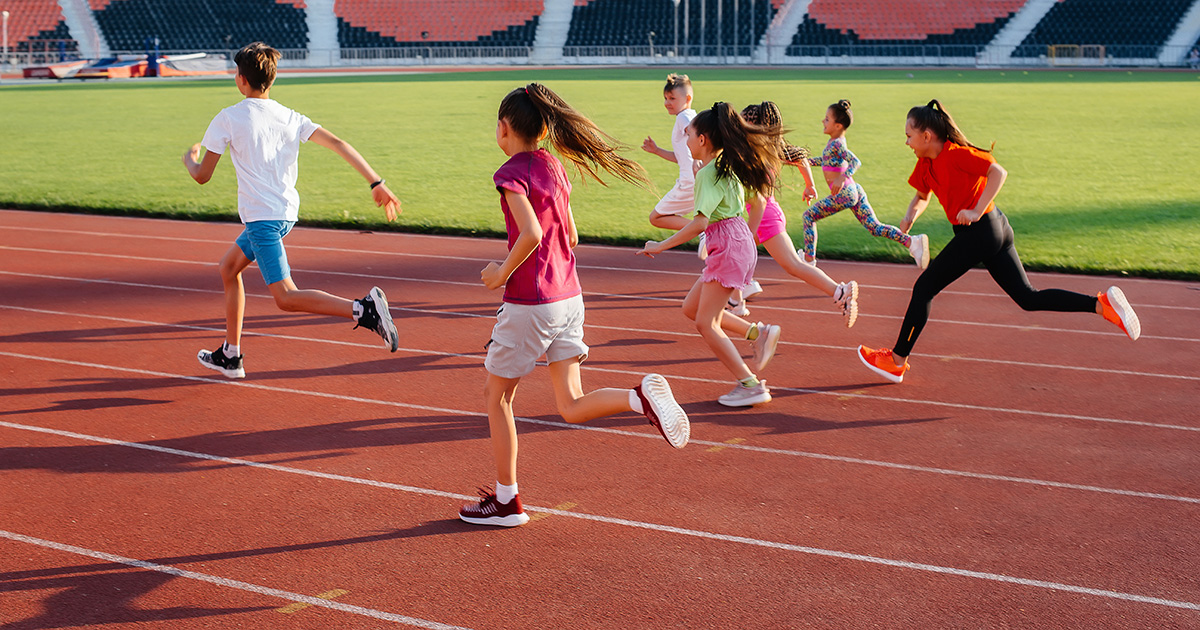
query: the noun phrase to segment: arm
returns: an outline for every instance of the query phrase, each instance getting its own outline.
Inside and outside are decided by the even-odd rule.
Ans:
[[[677,163],[677,159],[673,151],[668,151],[660,147],[659,148],[652,138],[648,136],[643,142],[642,148],[643,150],[656,155],[668,161]]]
[[[758,229],[764,214],[766,199],[762,194],[756,194],[748,201],[748,217],[747,221],[751,234],[757,237]]]
[[[987,181],[975,208],[971,210],[961,210],[956,216],[956,222],[961,225],[968,225],[977,221],[982,217],[989,205],[993,202],[1008,176],[1006,170],[996,163],[991,163],[986,176]]]
[[[481,280],[488,289],[494,290],[504,286],[511,275],[539,246],[543,233],[529,199],[525,195],[505,189],[504,195],[519,232],[518,236],[504,262],[499,265],[491,261],[481,272]]]
[[[801,162],[795,164],[805,182],[805,188],[802,194],[802,199],[807,202],[811,202],[812,200],[816,199],[817,195],[809,160],[801,160]]]
[[[351,165],[370,183],[374,183],[382,179],[350,144],[342,140],[324,128],[318,128],[309,138],[316,143],[335,152]],[[388,221],[395,220],[400,211],[400,202],[385,184],[381,184],[371,189],[373,198],[378,207],[384,207]]]
[[[646,255],[650,257],[689,241],[704,231],[708,225],[708,218],[698,212],[690,222],[673,235],[663,241],[648,241],[642,250],[634,253]]]
[[[579,242],[577,229],[571,207],[568,202],[567,211],[569,248],[573,249],[577,246]]]
[[[202,147],[200,143],[196,143],[183,155],[182,160],[191,177],[198,183],[202,185],[209,181],[222,155],[207,150],[200,162],[200,151]]]
[[[914,197],[910,203],[906,214],[899,227],[901,231],[907,234],[910,230],[917,219],[925,210],[928,205],[931,196],[931,192],[918,192]]]
[[[848,167],[846,171],[846,177],[852,177],[857,172],[861,165],[861,161],[856,156],[853,152],[849,150],[847,146],[841,145],[844,152],[843,157],[848,162]]]

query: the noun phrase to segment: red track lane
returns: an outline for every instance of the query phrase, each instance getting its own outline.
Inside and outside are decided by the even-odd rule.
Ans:
[[[1194,283],[1119,279],[1143,320],[1143,339],[1133,343],[1095,315],[1021,313],[982,272],[972,272],[939,298],[904,385],[879,384],[852,355],[857,343],[891,345],[917,270],[907,266],[828,262],[830,275],[863,284],[861,323],[847,332],[825,298],[763,258],[758,276],[767,289],[752,315],[785,327],[780,355],[765,373],[776,401],[751,410],[728,410],[711,402],[733,384],[677,309],[701,264],[683,252],[646,260],[623,248],[579,247],[588,312],[585,388],[629,386],[648,370],[666,374],[693,421],[693,444],[676,453],[633,414],[591,422],[581,430],[561,425],[544,370],[525,379],[518,394],[522,496],[533,508],[557,508],[581,515],[534,513],[539,520],[516,530],[477,529],[454,519],[460,497],[493,477],[482,405],[483,353],[498,297],[478,285],[478,269],[505,253],[502,241],[297,229],[287,242],[297,283],[356,298],[376,283],[387,291],[401,332],[401,352],[390,355],[348,321],[278,312],[255,270],[247,272],[247,380],[231,383],[195,364],[195,350],[219,344],[224,322],[215,263],[240,229],[234,225],[0,211],[0,375],[0,619],[6,629],[98,624],[171,627],[378,628],[397,618],[473,628],[578,627],[1194,627],[1200,623],[1200,549],[1193,536],[1200,519],[1200,421],[1193,411],[1200,378],[1194,367],[1200,306]],[[1113,279],[1035,273],[1035,285],[1093,292]],[[291,597],[323,595],[342,608],[277,612]],[[113,563],[103,553],[196,572],[182,577]]]

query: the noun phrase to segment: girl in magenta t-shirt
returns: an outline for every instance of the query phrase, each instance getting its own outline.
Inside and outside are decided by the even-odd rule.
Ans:
[[[480,501],[462,507],[459,518],[470,523],[512,527],[529,522],[519,498],[516,477],[517,438],[512,403],[519,380],[534,369],[537,358],[546,355],[559,412],[571,424],[630,411],[642,412],[672,446],[682,449],[691,434],[689,420],[662,375],[647,374],[634,389],[606,388],[583,394],[579,367],[590,349],[583,341],[584,306],[573,253],[578,237],[570,206],[571,187],[561,162],[538,144],[544,140],[579,169],[602,183],[594,166],[633,183],[649,183],[640,165],[616,154],[614,141],[545,86],[532,83],[509,93],[500,104],[496,134],[497,144],[510,159],[493,175],[505,218],[509,252],[503,263],[489,263],[481,272],[482,283],[491,290],[506,287],[488,347],[485,394],[497,479],[495,491],[482,491]]]

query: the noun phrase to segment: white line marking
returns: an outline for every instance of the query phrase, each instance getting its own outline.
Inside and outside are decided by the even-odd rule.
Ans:
[[[713,446],[839,462],[992,481],[999,481],[1134,497],[1200,504],[1200,498],[1069,483],[913,465],[826,454],[692,439],[692,444]],[[247,388],[278,393],[295,394],[368,404],[412,409],[450,415],[486,418],[486,413],[351,396],[308,390],[271,386],[243,381],[218,380],[214,378],[191,376],[11,353],[0,351],[0,356],[4,356],[97,369],[138,374]],[[657,440],[662,438],[655,433],[644,433],[610,428],[542,420],[516,416],[516,422]],[[0,426],[20,427],[32,430],[40,430],[33,427],[0,422]],[[84,439],[91,437],[81,434],[71,434]]]
[[[433,630],[470,630],[465,628],[333,601],[249,583],[140,560],[6,531],[0,529],[0,537],[15,541],[129,566],[154,571],[172,576],[195,580],[225,587],[336,610],[357,615]]]
[[[956,568],[763,540],[606,516],[548,508],[525,506],[529,510],[583,520],[759,547],[907,569],[1109,598],[1200,611],[1200,604],[1121,592]],[[108,439],[62,431],[0,422],[0,426],[38,431],[68,437],[252,467],[430,495],[471,500],[463,495],[268,464]],[[138,566],[171,574],[232,586],[218,581],[223,579],[128,559],[73,547],[63,550],[103,559]],[[267,594],[308,603],[325,602],[333,609],[336,602],[230,581],[237,585],[268,590]],[[1,531],[0,535],[24,542],[49,546],[59,544]]]
[[[1023,324],[1010,324],[931,318],[929,323],[995,328],[1020,331],[1032,331],[1104,336],[1125,338],[1124,333],[1098,330],[1071,329]],[[59,255],[88,256],[148,262],[211,266],[211,262],[102,253],[16,247],[0,245],[0,249]],[[333,275],[388,280],[399,282],[416,282],[462,286],[480,286],[477,282],[454,281],[424,278],[300,269],[292,267],[292,272],[319,275]],[[757,309],[814,314],[840,318],[841,314],[832,309],[808,309],[789,307],[757,305]],[[584,296],[626,298],[630,299],[681,303],[683,298],[646,297],[642,296],[585,291]],[[1185,342],[1200,342],[1200,338],[1174,337],[1143,334],[1139,339]],[[860,318],[874,318],[900,322],[900,316],[865,313],[860,313]],[[463,257],[439,256],[443,258],[457,260],[471,260]],[[595,268],[617,271],[629,271],[621,268]],[[693,277],[697,274],[688,274],[681,272],[670,272]],[[581,270],[590,268],[580,265]]]
[[[23,226],[6,226],[11,229],[112,238],[116,237],[194,243],[203,242],[214,244],[228,242],[215,240],[201,241],[191,238],[123,233],[91,232],[87,231]],[[298,249],[386,256],[457,260],[474,260],[480,262],[491,262],[492,258],[482,258],[414,253],[398,251],[386,251],[289,244],[288,249]],[[634,267],[626,268],[580,265],[581,269],[621,271],[643,274],[662,274],[695,277],[696,273]],[[394,232],[395,236],[435,239],[470,240],[478,242],[479,238],[400,232]],[[1001,293],[992,293],[946,290],[939,295],[960,295],[1003,299],[1008,300],[1008,296]],[[1137,304],[1138,309],[1155,308],[1194,311],[1200,311],[1200,307],[1144,304]],[[860,287],[880,290],[911,291],[911,287],[866,284],[860,283]],[[773,282],[791,282],[805,284],[802,280],[789,276],[762,278]],[[872,263],[865,261],[836,261],[840,264],[849,264],[873,266],[883,266],[887,263]],[[1128,278],[1121,281],[1165,282],[1161,280],[1145,278]],[[670,251],[664,253],[694,256],[693,252]],[[612,247],[600,245],[581,245],[585,247]],[[1047,276],[1051,272],[1040,272]],[[498,243],[500,239],[490,239]]]

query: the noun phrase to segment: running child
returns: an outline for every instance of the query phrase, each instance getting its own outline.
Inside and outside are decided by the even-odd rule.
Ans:
[[[642,145],[642,149],[671,162],[677,162],[679,169],[679,175],[673,187],[658,203],[650,214],[649,219],[652,226],[677,231],[687,225],[689,221],[686,217],[694,211],[693,193],[694,181],[694,161],[688,148],[685,129],[697,113],[692,109],[693,89],[688,75],[669,74],[663,92],[664,106],[669,114],[675,116],[675,123],[671,135],[671,151],[660,148],[651,137],[647,136]],[[703,234],[701,234],[698,250],[699,257],[703,260],[707,254]]]
[[[192,178],[200,184],[208,182],[227,147],[233,162],[238,182],[238,211],[245,228],[219,263],[224,287],[227,332],[224,344],[214,351],[200,350],[197,357],[201,365],[231,378],[245,377],[240,341],[245,305],[245,295],[241,273],[255,260],[278,307],[283,310],[344,317],[380,335],[392,353],[397,349],[398,337],[383,291],[374,286],[365,298],[351,301],[319,290],[300,290],[293,281],[282,241],[298,219],[299,196],[296,187],[299,145],[310,140],[339,154],[368,181],[375,204],[384,208],[388,221],[396,219],[401,204],[382,179],[350,144],[298,113],[269,98],[280,52],[258,41],[241,49],[234,58],[238,70],[234,81],[245,99],[219,112],[209,125],[202,142],[194,145],[183,155],[183,162]]]
[[[869,369],[890,381],[900,383],[909,367],[907,359],[930,314],[932,300],[941,291],[981,262],[997,283],[1023,310],[1030,311],[1095,312],[1116,325],[1134,341],[1140,336],[1140,321],[1121,290],[1114,286],[1094,297],[1058,289],[1036,290],[1031,286],[1014,245],[1014,235],[1006,216],[993,204],[1008,174],[991,153],[970,143],[950,115],[936,99],[926,105],[912,108],[908,113],[905,130],[907,144],[919,159],[908,181],[916,191],[901,227],[909,229],[927,207],[931,193],[936,195],[952,225],[954,236],[916,281],[896,345],[890,350],[859,346],[858,357]]]
[[[856,281],[837,283],[815,265],[804,262],[798,254],[786,229],[786,217],[772,193],[759,203],[764,207],[760,219],[756,225],[752,216],[749,227],[755,235],[758,244],[763,245],[774,260],[788,273],[832,297],[837,308],[841,309],[847,328],[854,325],[858,312],[857,298],[859,289]],[[807,185],[801,197],[806,201],[815,198],[816,194],[812,175],[807,159],[809,155],[807,149],[793,146],[781,141],[779,147],[779,153],[782,163],[797,167]],[[760,104],[747,106],[741,112],[742,118],[748,123],[775,128],[782,126],[782,119],[777,105],[769,100]],[[729,311],[740,317],[745,317],[750,313],[743,296],[738,295],[742,291],[735,290],[728,304]],[[746,210],[751,209],[749,202]]]
[[[684,299],[683,312],[695,325],[702,338],[738,382],[732,391],[717,398],[722,405],[737,407],[765,403],[771,400],[769,389],[746,364],[727,335],[726,330],[753,342],[755,369],[761,372],[773,357],[780,335],[780,326],[760,323],[752,324],[724,310],[732,291],[745,285],[752,279],[757,259],[756,243],[745,218],[746,206],[745,190],[758,197],[772,193],[781,164],[778,151],[782,129],[748,124],[729,103],[720,102],[696,116],[687,128],[687,142],[692,155],[702,163],[695,180],[695,217],[674,235],[663,241],[648,241],[639,253],[651,257],[687,241],[704,231],[709,251],[704,270]],[[762,214],[761,203],[752,207],[753,214]]]
[[[831,137],[820,158],[808,158],[813,166],[821,166],[831,194],[809,207],[803,215],[804,240],[802,253],[807,262],[815,262],[817,236],[815,222],[849,208],[858,221],[874,236],[888,238],[906,247],[920,269],[925,269],[929,261],[929,242],[926,235],[909,236],[906,231],[894,226],[880,223],[868,202],[866,194],[862,186],[853,180],[853,175],[861,165],[860,160],[848,149],[845,138],[845,131],[852,125],[853,116],[850,102],[844,99],[828,107],[823,122],[823,132]]]
[[[674,398],[665,377],[648,373],[634,389],[606,388],[583,394],[579,365],[587,358],[589,348],[583,341],[584,307],[573,250],[579,240],[568,197],[572,188],[561,162],[538,144],[544,140],[583,172],[601,182],[595,166],[632,183],[648,184],[642,167],[616,153],[617,144],[592,122],[543,85],[532,83],[508,93],[500,104],[496,134],[497,144],[510,159],[494,174],[508,235],[509,254],[501,264],[491,262],[481,271],[481,280],[488,289],[506,288],[488,346],[486,396],[490,433],[497,472],[496,491],[482,490],[479,502],[461,507],[460,519],[482,525],[519,526],[529,521],[518,494],[516,467],[518,445],[512,404],[520,379],[534,369],[536,360],[545,353],[560,415],[571,424],[630,411],[642,413],[672,446],[680,449],[689,441],[690,425],[686,414]]]

